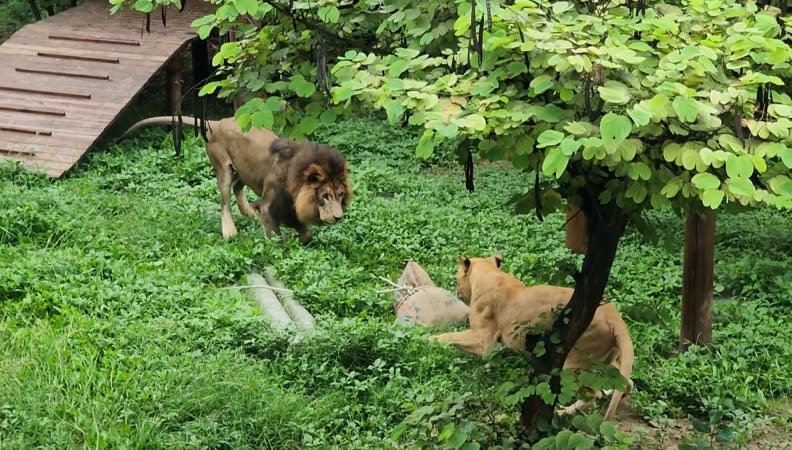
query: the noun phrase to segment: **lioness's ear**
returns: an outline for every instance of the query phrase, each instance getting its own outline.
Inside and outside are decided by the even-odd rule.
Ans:
[[[458,259],[458,263],[460,266],[464,266],[465,273],[469,270],[471,261],[468,257],[459,254]]]
[[[321,182],[325,180],[326,176],[324,169],[320,166],[316,164],[311,164],[304,173],[305,179],[307,183],[316,183]]]
[[[496,253],[492,255],[492,257],[496,265],[499,269],[503,261],[503,257],[499,254]]]

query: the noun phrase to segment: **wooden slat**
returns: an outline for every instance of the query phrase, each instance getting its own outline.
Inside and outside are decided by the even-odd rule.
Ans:
[[[38,51],[37,55],[41,57],[45,57],[61,59],[73,59],[77,60],[103,63],[118,64],[121,60],[117,57],[98,57],[78,55],[71,53],[64,52],[44,51]]]
[[[17,133],[37,135],[44,136],[52,136],[52,130],[24,127],[20,126],[11,124],[6,124],[0,123],[0,131],[3,131]]]
[[[52,116],[65,116],[66,112],[61,109],[54,109],[43,107],[31,107],[14,105],[0,104],[0,111],[10,111],[19,113],[34,114]]]
[[[49,96],[64,97],[84,99],[90,99],[92,94],[88,93],[71,92],[61,91],[30,88],[25,88],[13,86],[8,86],[0,85],[0,90],[5,91],[19,92],[21,93],[43,95]]]
[[[40,69],[20,67],[15,67],[15,72],[47,75],[60,77],[84,78],[88,79],[105,80],[109,81],[111,77],[107,74],[97,74],[73,72],[70,72],[54,70]]]
[[[78,41],[79,42],[93,43],[106,44],[119,45],[140,46],[140,40],[128,40],[105,38],[96,38],[83,36],[67,35],[49,35],[48,38],[54,40]]]

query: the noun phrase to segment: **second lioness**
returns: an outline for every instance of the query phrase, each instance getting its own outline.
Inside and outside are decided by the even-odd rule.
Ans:
[[[503,258],[497,254],[487,258],[475,258],[459,257],[457,275],[457,296],[470,305],[468,313],[470,329],[464,331],[446,333],[436,336],[437,341],[454,345],[467,352],[481,355],[490,351],[498,340],[513,350],[525,351],[525,337],[529,328],[547,329],[553,321],[552,311],[569,303],[573,289],[548,285],[526,286],[519,280],[500,269]],[[628,384],[624,392],[614,391],[605,418],[609,419],[614,415],[623,394],[629,392],[633,385],[631,375],[634,356],[632,342],[627,328],[617,309],[609,302],[599,306],[591,323],[574,345],[564,363],[564,369],[592,369],[592,359],[614,365],[627,380]],[[564,409],[567,414],[587,407],[588,402],[580,400]],[[594,392],[595,397],[600,397],[601,392]]]
[[[280,225],[296,229],[303,244],[311,240],[310,227],[314,225],[335,223],[341,219],[350,202],[352,191],[349,181],[349,167],[343,155],[337,149],[305,140],[297,141],[279,137],[268,129],[252,129],[243,133],[234,117],[215,121],[207,121],[206,151],[214,170],[221,198],[221,216],[222,236],[227,239],[238,234],[231,213],[230,200],[233,189],[240,212],[249,217],[257,215],[268,237],[274,232],[280,234]],[[173,120],[169,115],[142,120],[131,126],[124,135],[146,125],[171,125]],[[251,188],[260,198],[250,206],[244,193],[244,186]],[[194,118],[184,116],[185,123],[195,122]]]

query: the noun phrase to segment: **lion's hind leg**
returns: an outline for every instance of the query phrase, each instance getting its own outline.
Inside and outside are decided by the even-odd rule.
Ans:
[[[254,217],[256,213],[250,205],[245,195],[244,190],[245,185],[243,181],[239,178],[235,177],[233,184],[233,191],[236,198],[238,208],[241,214],[247,217]]]
[[[228,239],[237,235],[237,229],[233,221],[231,213],[230,201],[233,177],[232,172],[232,164],[223,148],[218,146],[215,142],[209,141],[206,145],[207,154],[214,169],[221,200],[221,220],[222,234],[224,239]]]
[[[492,349],[498,337],[496,330],[487,328],[481,328],[477,329],[469,329],[464,331],[444,333],[434,337],[439,343],[450,344],[455,346],[466,352],[478,355],[483,355]]]

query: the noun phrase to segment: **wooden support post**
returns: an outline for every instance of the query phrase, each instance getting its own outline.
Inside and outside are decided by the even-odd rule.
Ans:
[[[566,237],[565,242],[567,248],[578,254],[585,254],[587,250],[587,222],[582,210],[574,206],[568,205],[566,211],[566,223],[565,227]]]
[[[703,215],[691,213],[687,216],[686,225],[684,255],[682,309],[680,340],[680,347],[685,350],[690,344],[705,345],[711,343],[712,331],[712,311],[713,289],[715,231],[715,217],[713,213],[707,213]]]
[[[170,60],[167,67],[167,87],[168,93],[167,97],[169,114],[176,115],[181,112],[182,76],[182,65],[178,52]]]

